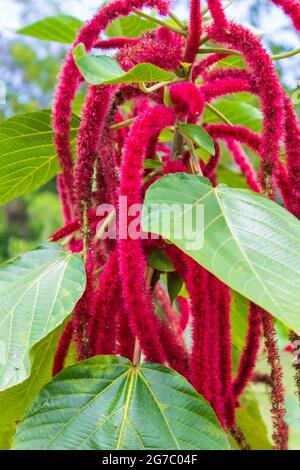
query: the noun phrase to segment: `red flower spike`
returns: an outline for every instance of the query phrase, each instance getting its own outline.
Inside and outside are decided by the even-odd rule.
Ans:
[[[134,352],[135,342],[135,338],[131,330],[129,323],[128,317],[123,304],[123,298],[120,306],[118,317],[117,330],[117,354],[132,360]]]
[[[193,63],[195,60],[199,49],[202,30],[202,18],[200,4],[200,0],[191,0],[190,5],[190,12],[189,31],[189,35],[185,54],[184,61],[188,63]]]
[[[75,171],[75,182],[77,206],[77,215],[80,216],[84,201],[89,208],[91,204],[92,179],[94,170],[94,166],[99,145],[100,136],[104,126],[104,123],[108,113],[112,98],[114,87],[110,86],[91,86],[82,111],[82,119],[77,140],[77,152],[78,156]]]
[[[54,376],[63,370],[65,362],[70,346],[72,340],[73,332],[73,324],[71,319],[65,327],[65,328],[59,341],[57,349],[55,354],[53,366],[52,371],[52,376]]]
[[[116,350],[116,330],[115,326],[117,321],[119,308],[122,301],[120,298],[120,283],[118,275],[118,253],[116,250],[110,257],[105,267],[103,272],[100,276],[98,286],[95,292],[91,307],[91,313],[92,317],[88,329],[89,345],[90,351],[93,355],[110,354],[114,354]]]
[[[209,314],[210,308],[210,302],[208,288],[208,272],[192,259],[187,259],[188,267],[186,282],[187,288],[190,295],[191,303],[192,325],[192,333],[193,343],[190,361],[191,378],[191,382],[198,392],[202,394],[209,402],[212,398],[212,391],[210,385],[209,356],[210,352],[209,348],[210,328]]]
[[[275,169],[278,160],[280,140],[283,133],[283,121],[284,95],[277,76],[276,71],[268,54],[262,47],[260,41],[248,30],[240,25],[230,22],[224,31],[214,25],[208,28],[208,33],[210,38],[215,41],[235,49],[241,52],[247,63],[256,77],[256,83],[257,87],[260,91],[260,95],[264,117],[263,120],[263,132],[262,132],[260,153],[262,158],[260,176],[260,184],[264,192],[267,187],[267,183],[266,179],[271,175]]]
[[[121,48],[125,46],[134,45],[138,43],[139,39],[133,38],[115,37],[109,39],[97,41],[94,45],[93,48],[99,48],[97,49],[107,50]]]
[[[241,396],[247,385],[252,378],[254,371],[262,335],[262,329],[261,310],[254,304],[250,302],[250,306],[248,320],[248,329],[245,346],[241,356],[236,377],[233,385],[235,398],[237,399]]]
[[[199,118],[202,114],[204,110],[204,98],[200,90],[193,83],[189,82],[182,82],[170,86],[169,89],[170,93],[170,97],[176,113],[179,118],[181,119],[187,116],[195,117]]]
[[[284,11],[292,20],[295,28],[299,31],[300,31],[300,5],[299,0],[272,0],[272,2],[276,5],[281,7]]]
[[[297,117],[290,100],[287,96],[285,99],[285,138],[286,154],[287,166],[289,181],[289,189],[291,205],[291,211],[296,217],[300,218],[300,129]]]
[[[288,427],[285,421],[286,412],[284,390],[282,379],[282,368],[278,348],[275,330],[272,317],[261,309],[260,310],[262,318],[263,330],[267,352],[268,360],[271,370],[271,378],[272,382],[271,391],[271,400],[272,406],[271,410],[273,421],[273,437],[275,450],[287,450],[288,446]]]
[[[190,312],[191,314],[189,303],[187,299],[179,295],[177,299],[178,303],[180,312],[180,317],[179,324],[182,331],[183,332],[185,331],[189,323],[190,317]]]
[[[214,21],[214,25],[218,28],[222,28],[222,29],[226,28],[227,24],[227,20],[224,11],[223,7],[220,0],[207,0],[207,3],[212,17]]]
[[[158,332],[158,323],[153,309],[151,293],[145,283],[146,263],[140,239],[134,240],[127,233],[119,239],[120,261],[120,274],[125,305],[132,331],[139,340],[147,359],[156,362],[164,362],[165,358]],[[121,169],[120,196],[126,196],[128,207],[142,202],[142,170],[143,162],[151,137],[159,133],[164,127],[174,124],[174,115],[172,111],[162,105],[158,105],[136,119],[128,136],[124,150]],[[129,216],[127,222],[129,226],[133,218]]]
[[[226,144],[228,149],[231,153],[233,157],[235,162],[239,167],[243,174],[245,175],[247,183],[252,190],[259,193],[260,191],[256,178],[256,174],[254,169],[248,157],[244,151],[240,144],[239,144],[233,139],[226,139]]]
[[[159,327],[159,331],[160,339],[164,347],[167,362],[171,368],[176,370],[179,373],[187,378],[188,378],[189,374],[188,365],[188,355],[186,350],[178,341],[178,339],[170,328],[166,322],[160,322]]]
[[[231,138],[241,143],[246,145],[257,154],[260,154],[261,144],[261,138],[256,134],[251,131],[245,127],[241,126],[230,126],[223,124],[211,124],[204,127],[210,135],[215,139],[226,139]]]
[[[242,92],[250,91],[250,87],[249,82],[243,79],[237,78],[229,78],[225,79],[222,79],[207,83],[200,88],[205,98],[205,101],[209,102],[221,96],[235,93]]]
[[[229,54],[222,54],[216,53],[210,55],[204,59],[202,59],[199,63],[195,65],[193,69],[192,74],[193,81],[195,81],[199,75],[202,75],[207,69],[221,60],[229,56],[227,55]]]

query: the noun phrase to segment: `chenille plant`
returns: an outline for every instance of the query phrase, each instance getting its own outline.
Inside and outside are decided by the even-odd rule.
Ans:
[[[291,367],[294,359],[294,396],[300,395],[300,369],[296,354],[300,331],[300,130],[293,104],[280,82],[275,66],[276,56],[270,56],[255,33],[229,19],[220,0],[208,0],[206,8],[199,0],[191,0],[188,24],[176,17],[168,0],[112,0],[79,30],[62,66],[50,116],[48,111],[17,116],[0,124],[0,137],[3,148],[0,158],[2,203],[37,187],[55,175],[65,224],[46,243],[0,267],[0,386],[2,447],[17,449],[266,449],[287,450],[289,443],[289,422],[286,408],[280,331],[286,332]],[[191,229],[196,225],[194,209],[199,204],[203,209],[203,225],[197,229],[198,245],[191,247],[186,233],[180,238],[174,236],[175,219],[184,221],[185,211],[191,211]],[[255,389],[262,382],[267,387],[273,428],[269,437],[257,406]],[[300,0],[272,0],[287,14],[296,30],[300,31]],[[178,209],[168,231],[160,222],[175,203]],[[87,90],[79,117],[74,114],[73,101]],[[230,175],[241,178],[242,188],[231,183]],[[256,369],[266,359],[264,375]],[[247,425],[252,419],[257,421],[257,431]],[[122,206],[124,199],[129,209],[124,217]],[[138,215],[129,208],[142,207]],[[138,236],[130,236],[133,224]],[[261,433],[261,442],[257,442],[256,433]],[[108,207],[105,214],[98,208]]]

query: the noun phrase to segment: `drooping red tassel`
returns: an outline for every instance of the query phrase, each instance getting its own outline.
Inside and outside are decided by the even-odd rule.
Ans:
[[[248,157],[239,144],[233,139],[226,139],[226,144],[228,149],[231,153],[233,157],[235,162],[239,167],[243,174],[245,175],[247,183],[252,190],[259,193],[260,189],[257,182],[256,177],[255,171]]]
[[[185,55],[184,60],[189,63],[193,63],[195,61],[198,51],[200,45],[200,41],[202,32],[202,18],[201,11],[200,0],[191,0],[190,5],[190,12],[189,31],[189,35]]]
[[[182,119],[188,115],[199,118],[202,114],[204,110],[204,98],[202,93],[200,89],[190,82],[184,82],[176,84],[169,86],[170,97],[176,113],[179,118]]]
[[[248,320],[248,329],[246,341],[240,360],[236,377],[233,384],[234,394],[237,400],[241,396],[247,385],[252,378],[254,371],[262,335],[262,329],[261,310],[254,304],[250,302],[250,306]]]
[[[68,196],[67,188],[65,187],[65,183],[64,179],[62,175],[58,175],[57,178],[57,189],[62,208],[62,212],[64,223],[69,223],[71,219],[71,215],[70,202]]]
[[[223,7],[220,0],[207,0],[207,3],[212,17],[214,21],[215,26],[218,28],[222,28],[222,29],[226,28],[227,24],[227,20],[224,11]]]
[[[300,5],[299,0],[271,0],[272,2],[278,6],[282,7],[282,8],[287,15],[291,17],[292,20],[295,28],[299,31],[300,31]]]
[[[153,309],[151,293],[145,283],[146,263],[140,239],[133,239],[127,231],[134,217],[128,215],[126,233],[121,233],[125,228],[120,228],[119,235],[120,269],[123,296],[131,327],[134,334],[138,339],[148,360],[163,363],[165,358],[162,346],[159,339],[158,328],[158,323]],[[158,105],[138,118],[133,125],[125,146],[122,161],[120,191],[120,196],[127,198],[127,207],[142,203],[142,171],[143,161],[152,135],[156,134],[165,127],[174,123],[174,115],[172,111],[164,106]]]
[[[185,331],[189,323],[190,317],[190,312],[191,314],[189,303],[187,299],[181,296],[178,296],[177,299],[179,307],[180,313],[180,320],[179,324],[182,331],[183,332]]]

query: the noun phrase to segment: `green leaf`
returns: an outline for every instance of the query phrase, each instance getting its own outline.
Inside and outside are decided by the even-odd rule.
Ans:
[[[163,165],[162,161],[150,159],[146,159],[145,161],[144,159],[143,165],[145,169],[160,169]]]
[[[251,104],[239,101],[222,98],[213,103],[213,105],[219,111],[234,125],[242,125],[247,127],[251,130],[255,132],[260,132],[262,125],[262,115],[260,110],[252,105]],[[206,109],[203,118],[203,122],[210,124],[211,123],[219,123],[220,119],[214,114],[210,110]]]
[[[4,204],[18,196],[31,191],[43,185],[60,171],[55,150],[53,143],[53,132],[51,124],[51,111],[45,110],[15,116],[0,122],[0,204]],[[74,140],[79,126],[80,120],[74,116],[71,123],[71,139]]]
[[[268,437],[267,427],[262,417],[258,406],[258,402],[256,397],[251,388],[243,394],[240,400],[240,407],[236,411],[236,415],[237,425],[241,430],[245,436],[247,442],[252,450],[272,450],[273,447]]]
[[[108,37],[121,37],[136,38],[145,32],[151,29],[155,29],[159,26],[155,23],[149,20],[145,20],[135,15],[129,15],[129,16],[116,19],[109,25],[105,32]]]
[[[52,368],[54,356],[59,339],[65,325],[62,325],[55,330],[33,347],[31,353],[32,369],[30,377],[22,383],[0,393],[0,410],[1,420],[0,443],[0,449],[5,450],[10,449],[13,437],[16,431],[17,425],[44,385],[50,381],[52,377]],[[72,361],[68,358],[67,364],[71,365]]]
[[[183,281],[178,275],[175,271],[173,272],[168,272],[167,275],[167,286],[168,292],[171,302],[173,302],[179,294],[180,293],[183,286]]]
[[[172,263],[169,259],[161,250],[157,249],[153,249],[149,255],[148,258],[148,262],[151,266],[152,267],[158,271],[165,273],[166,272],[171,272],[175,271],[175,269]]]
[[[235,188],[239,188],[248,189],[248,186],[245,177],[241,174],[234,171],[221,164],[221,165],[218,166],[217,174],[219,183],[223,183],[231,187]]]
[[[83,23],[77,19],[71,16],[59,14],[54,16],[48,17],[34,23],[23,28],[18,30],[17,33],[47,41],[53,41],[67,44],[72,43],[75,39],[77,35],[78,31],[83,25]]]
[[[107,84],[130,83],[148,83],[165,81],[169,81],[173,80],[175,76],[174,74],[149,63],[140,63],[127,72],[124,72],[117,62],[112,57],[103,55],[102,56],[88,55],[83,44],[79,44],[74,50],[74,57],[76,65],[87,82],[91,84]]]
[[[0,293],[2,301],[0,308],[0,390],[4,390],[22,382],[30,375],[31,367],[29,353],[31,348],[63,322],[71,312],[84,291],[85,285],[85,275],[83,262],[79,254],[72,254],[65,251],[58,245],[50,243],[44,243],[34,250],[26,253],[0,266]]]
[[[14,449],[100,450],[183,449],[229,449],[227,438],[210,406],[193,388],[186,380],[174,371],[161,365],[146,363],[134,368],[130,361],[121,357],[109,356],[97,356],[66,369],[52,380],[42,391],[19,426],[14,443]]]
[[[221,185],[214,188],[206,178],[180,173],[162,177],[148,189],[145,200],[142,219],[143,231],[159,234],[168,239],[228,285],[245,297],[262,307],[298,333],[300,332],[300,221],[276,203],[248,190],[234,189]],[[204,209],[204,221],[199,219],[199,209]],[[188,221],[183,226],[184,219]]]
[[[181,124],[179,127],[181,133],[199,147],[203,148],[211,155],[215,155],[215,148],[213,140],[209,134],[201,127],[197,125],[191,124]]]

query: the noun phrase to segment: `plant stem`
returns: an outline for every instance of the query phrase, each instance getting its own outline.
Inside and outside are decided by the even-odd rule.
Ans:
[[[207,35],[205,35],[201,40],[199,45],[201,46],[202,45],[209,41],[209,36]]]
[[[151,21],[165,27],[166,28],[178,34],[182,35],[187,36],[188,33],[182,29],[168,23],[160,19],[147,14],[135,8],[131,10],[136,14],[136,15]]]
[[[140,82],[139,84],[140,88],[143,92],[148,94],[161,88],[173,83],[178,83],[186,80],[182,78],[177,78],[174,80],[170,81],[166,81],[160,82],[148,88],[146,87],[145,82]]]
[[[221,54],[227,54],[240,56],[241,55],[239,51],[233,49],[219,48],[200,48],[198,52],[200,54],[218,53]]]
[[[199,159],[195,152],[194,146],[192,141],[186,138],[185,139],[185,140],[189,149],[190,153],[192,157],[192,161],[194,170],[195,171],[195,175],[199,176],[203,176],[203,175],[200,164]]]
[[[175,158],[182,153],[183,145],[184,141],[183,136],[182,136],[178,127],[175,127],[174,135],[173,139],[172,150],[171,154],[172,158]]]
[[[168,13],[171,19],[173,19],[173,21],[177,23],[177,24],[181,29],[186,30],[188,29],[187,25],[177,17],[178,16],[173,13],[174,12],[169,11],[169,13]]]
[[[271,56],[271,59],[274,60],[279,60],[291,57],[300,53],[300,48],[298,48],[293,50],[292,50],[288,52],[276,55]]]
[[[229,119],[226,118],[219,110],[209,103],[206,103],[206,107],[209,111],[215,115],[226,124],[232,126],[232,124]]]
[[[113,130],[117,130],[126,127],[130,126],[135,120],[136,118],[134,117],[129,119],[128,119],[113,125],[110,127],[112,131]]]

